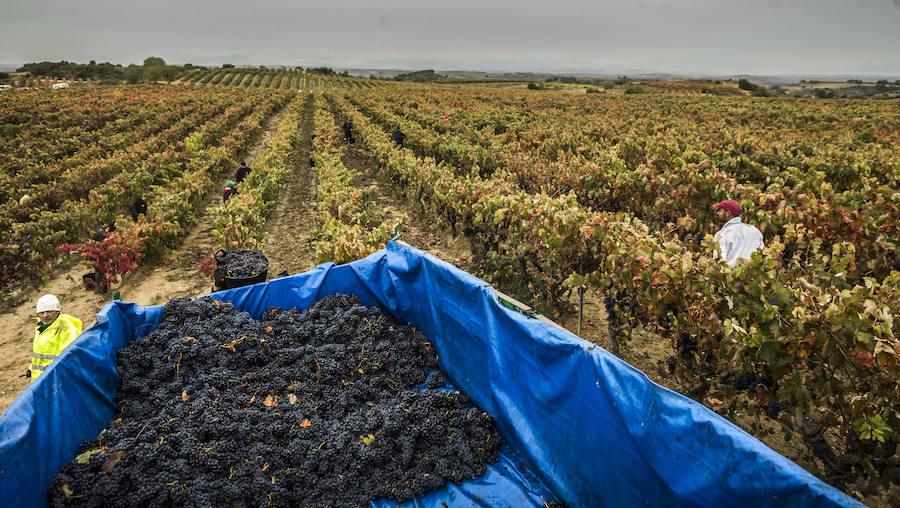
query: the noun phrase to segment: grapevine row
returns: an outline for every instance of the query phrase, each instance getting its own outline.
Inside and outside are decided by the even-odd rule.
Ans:
[[[398,221],[386,219],[373,199],[373,188],[360,189],[353,184],[360,176],[357,171],[348,168],[341,162],[346,148],[342,141],[343,134],[335,123],[333,114],[320,105],[314,112],[314,139],[311,160],[318,175],[317,198],[318,218],[322,228],[316,243],[316,254],[318,262],[331,261],[337,263],[345,263],[362,258],[383,247],[392,234],[401,227]]]
[[[3,206],[4,220],[10,221],[14,225],[7,233],[12,235],[28,228],[28,224],[51,218],[53,211],[62,210],[71,211],[72,207],[84,202],[84,198],[101,183],[118,175],[146,164],[153,155],[162,153],[173,143],[183,139],[182,145],[176,145],[175,149],[184,149],[183,143],[190,139],[196,142],[204,142],[201,138],[186,136],[213,117],[219,122],[233,122],[251,110],[253,99],[249,97],[230,107],[224,102],[215,103],[206,108],[198,109],[187,116],[174,114],[178,121],[158,134],[137,144],[122,149],[101,160],[92,161],[85,166],[75,166],[68,169],[53,182],[31,188],[32,201],[23,206],[16,203],[8,203]],[[214,135],[213,131],[207,130],[206,137]]]
[[[6,95],[3,106],[5,110],[0,116],[0,151],[5,158],[0,165],[0,174],[6,176],[32,166],[50,164],[83,149],[86,144],[106,143],[107,137],[143,127],[161,109],[178,107],[187,108],[200,94],[173,89],[161,94],[159,87],[136,87],[130,90],[123,87],[111,90],[95,88],[71,91],[63,94],[53,93],[38,93],[22,95]]]
[[[352,77],[328,75],[309,73],[291,70],[247,69],[210,69],[189,71],[176,80],[178,83],[237,86],[300,90],[323,89],[331,88],[362,89],[381,88],[395,85],[389,82]]]
[[[9,203],[1,210],[5,217],[18,219],[43,209],[55,209],[61,204],[60,200],[77,198],[86,189],[77,185],[86,185],[88,190],[93,184],[85,179],[84,167],[94,168],[113,164],[144,146],[152,146],[162,139],[173,141],[180,137],[180,130],[172,127],[177,125],[184,129],[210,115],[221,113],[234,98],[221,94],[200,98],[193,94],[185,94],[185,99],[149,108],[140,114],[140,118],[153,119],[142,126],[138,124],[143,121],[135,118],[122,118],[114,122],[115,130],[110,132],[101,132],[96,144],[78,151],[68,158],[56,164],[42,165],[22,171],[16,181],[30,185],[28,189],[7,188],[6,192],[15,192],[16,202],[21,195],[27,193],[32,199],[30,206],[16,208],[16,203]],[[192,113],[192,117],[185,118],[185,109]],[[79,183],[72,188],[71,180]]]

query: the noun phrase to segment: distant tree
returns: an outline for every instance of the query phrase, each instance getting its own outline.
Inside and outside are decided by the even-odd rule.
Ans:
[[[93,77],[98,78],[105,82],[117,82],[124,79],[124,68],[120,65],[116,65],[109,62],[104,62],[96,65],[96,70]]]
[[[0,72],[0,80],[5,80],[9,79],[10,75],[6,72]]]
[[[590,94],[597,93],[601,93],[599,92],[601,91],[596,88],[592,87],[588,87],[585,92]]]
[[[753,91],[757,90],[758,86],[752,83],[748,79],[743,78],[738,81],[738,86],[740,89],[753,92]]]
[[[532,90],[544,90],[545,88],[544,84],[533,82],[529,82],[527,86],[527,89]]]
[[[163,58],[159,57],[147,57],[143,62],[143,67],[165,66],[166,64]]]
[[[602,86],[603,86],[604,89],[609,90],[614,88],[614,83],[611,81],[605,81]]]
[[[820,99],[833,98],[836,96],[834,90],[825,88],[820,88],[815,91],[815,97]]]
[[[142,80],[152,83],[165,79],[165,67],[157,66],[153,67],[145,67],[143,73]]]
[[[134,65],[133,64],[128,66],[125,70],[124,76],[126,81],[131,84],[139,83],[144,80],[144,68],[140,66]]]
[[[224,69],[228,69],[236,67],[234,65],[229,63],[226,63],[222,65],[223,70]]]
[[[757,86],[757,88],[753,91],[751,95],[757,97],[769,97],[770,95],[769,89],[764,86]]]
[[[639,86],[629,86],[625,91],[626,94],[641,94],[646,93],[646,91],[643,87]]]

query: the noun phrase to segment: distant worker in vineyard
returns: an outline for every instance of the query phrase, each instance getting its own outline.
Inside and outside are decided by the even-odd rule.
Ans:
[[[241,161],[240,166],[237,170],[234,180],[237,183],[241,183],[245,178],[251,171],[251,168],[248,167],[245,161]]]
[[[350,143],[354,143],[354,140],[352,132],[353,127],[352,120],[346,120],[342,126],[343,131],[345,140]]]
[[[73,316],[61,313],[61,308],[59,300],[55,295],[48,294],[39,298],[36,305],[38,319],[33,346],[33,351],[31,367],[27,371],[24,377],[33,379],[40,375],[82,331],[82,322]]]
[[[226,203],[232,196],[237,194],[236,183],[230,180],[226,182],[226,185],[223,191],[223,203]]]
[[[717,216],[725,222],[721,230],[715,234],[714,239],[718,244],[721,259],[730,266],[734,267],[739,259],[750,259],[753,252],[764,247],[762,232],[754,226],[741,222],[741,205],[735,200],[725,200],[714,205],[713,209],[717,210]]]
[[[393,141],[402,149],[404,145],[405,136],[398,126],[394,131],[392,137]]]
[[[100,242],[104,241],[109,233],[116,231],[116,221],[111,221],[94,231],[91,238],[94,241]]]
[[[148,205],[142,196],[137,196],[129,208],[129,211],[135,223],[140,215],[146,215],[148,209]]]

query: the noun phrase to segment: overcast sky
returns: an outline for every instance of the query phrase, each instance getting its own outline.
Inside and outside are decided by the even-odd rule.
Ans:
[[[718,74],[869,74],[900,75],[900,0],[566,0],[529,2],[508,0],[385,0],[337,0],[309,2],[298,0],[0,0],[0,64],[48,60],[140,62],[147,56],[161,56],[169,63],[318,65],[443,70],[647,72]]]

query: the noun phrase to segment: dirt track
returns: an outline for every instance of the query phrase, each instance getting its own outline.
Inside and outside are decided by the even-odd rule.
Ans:
[[[315,172],[310,169],[308,155],[311,149],[311,138],[313,107],[312,103],[308,103],[304,113],[300,144],[295,155],[293,164],[294,172],[288,177],[281,194],[281,200],[266,224],[262,250],[270,261],[269,279],[274,278],[285,270],[290,274],[301,273],[315,266],[314,237],[318,227],[315,219],[316,207],[316,189],[317,181]]]

